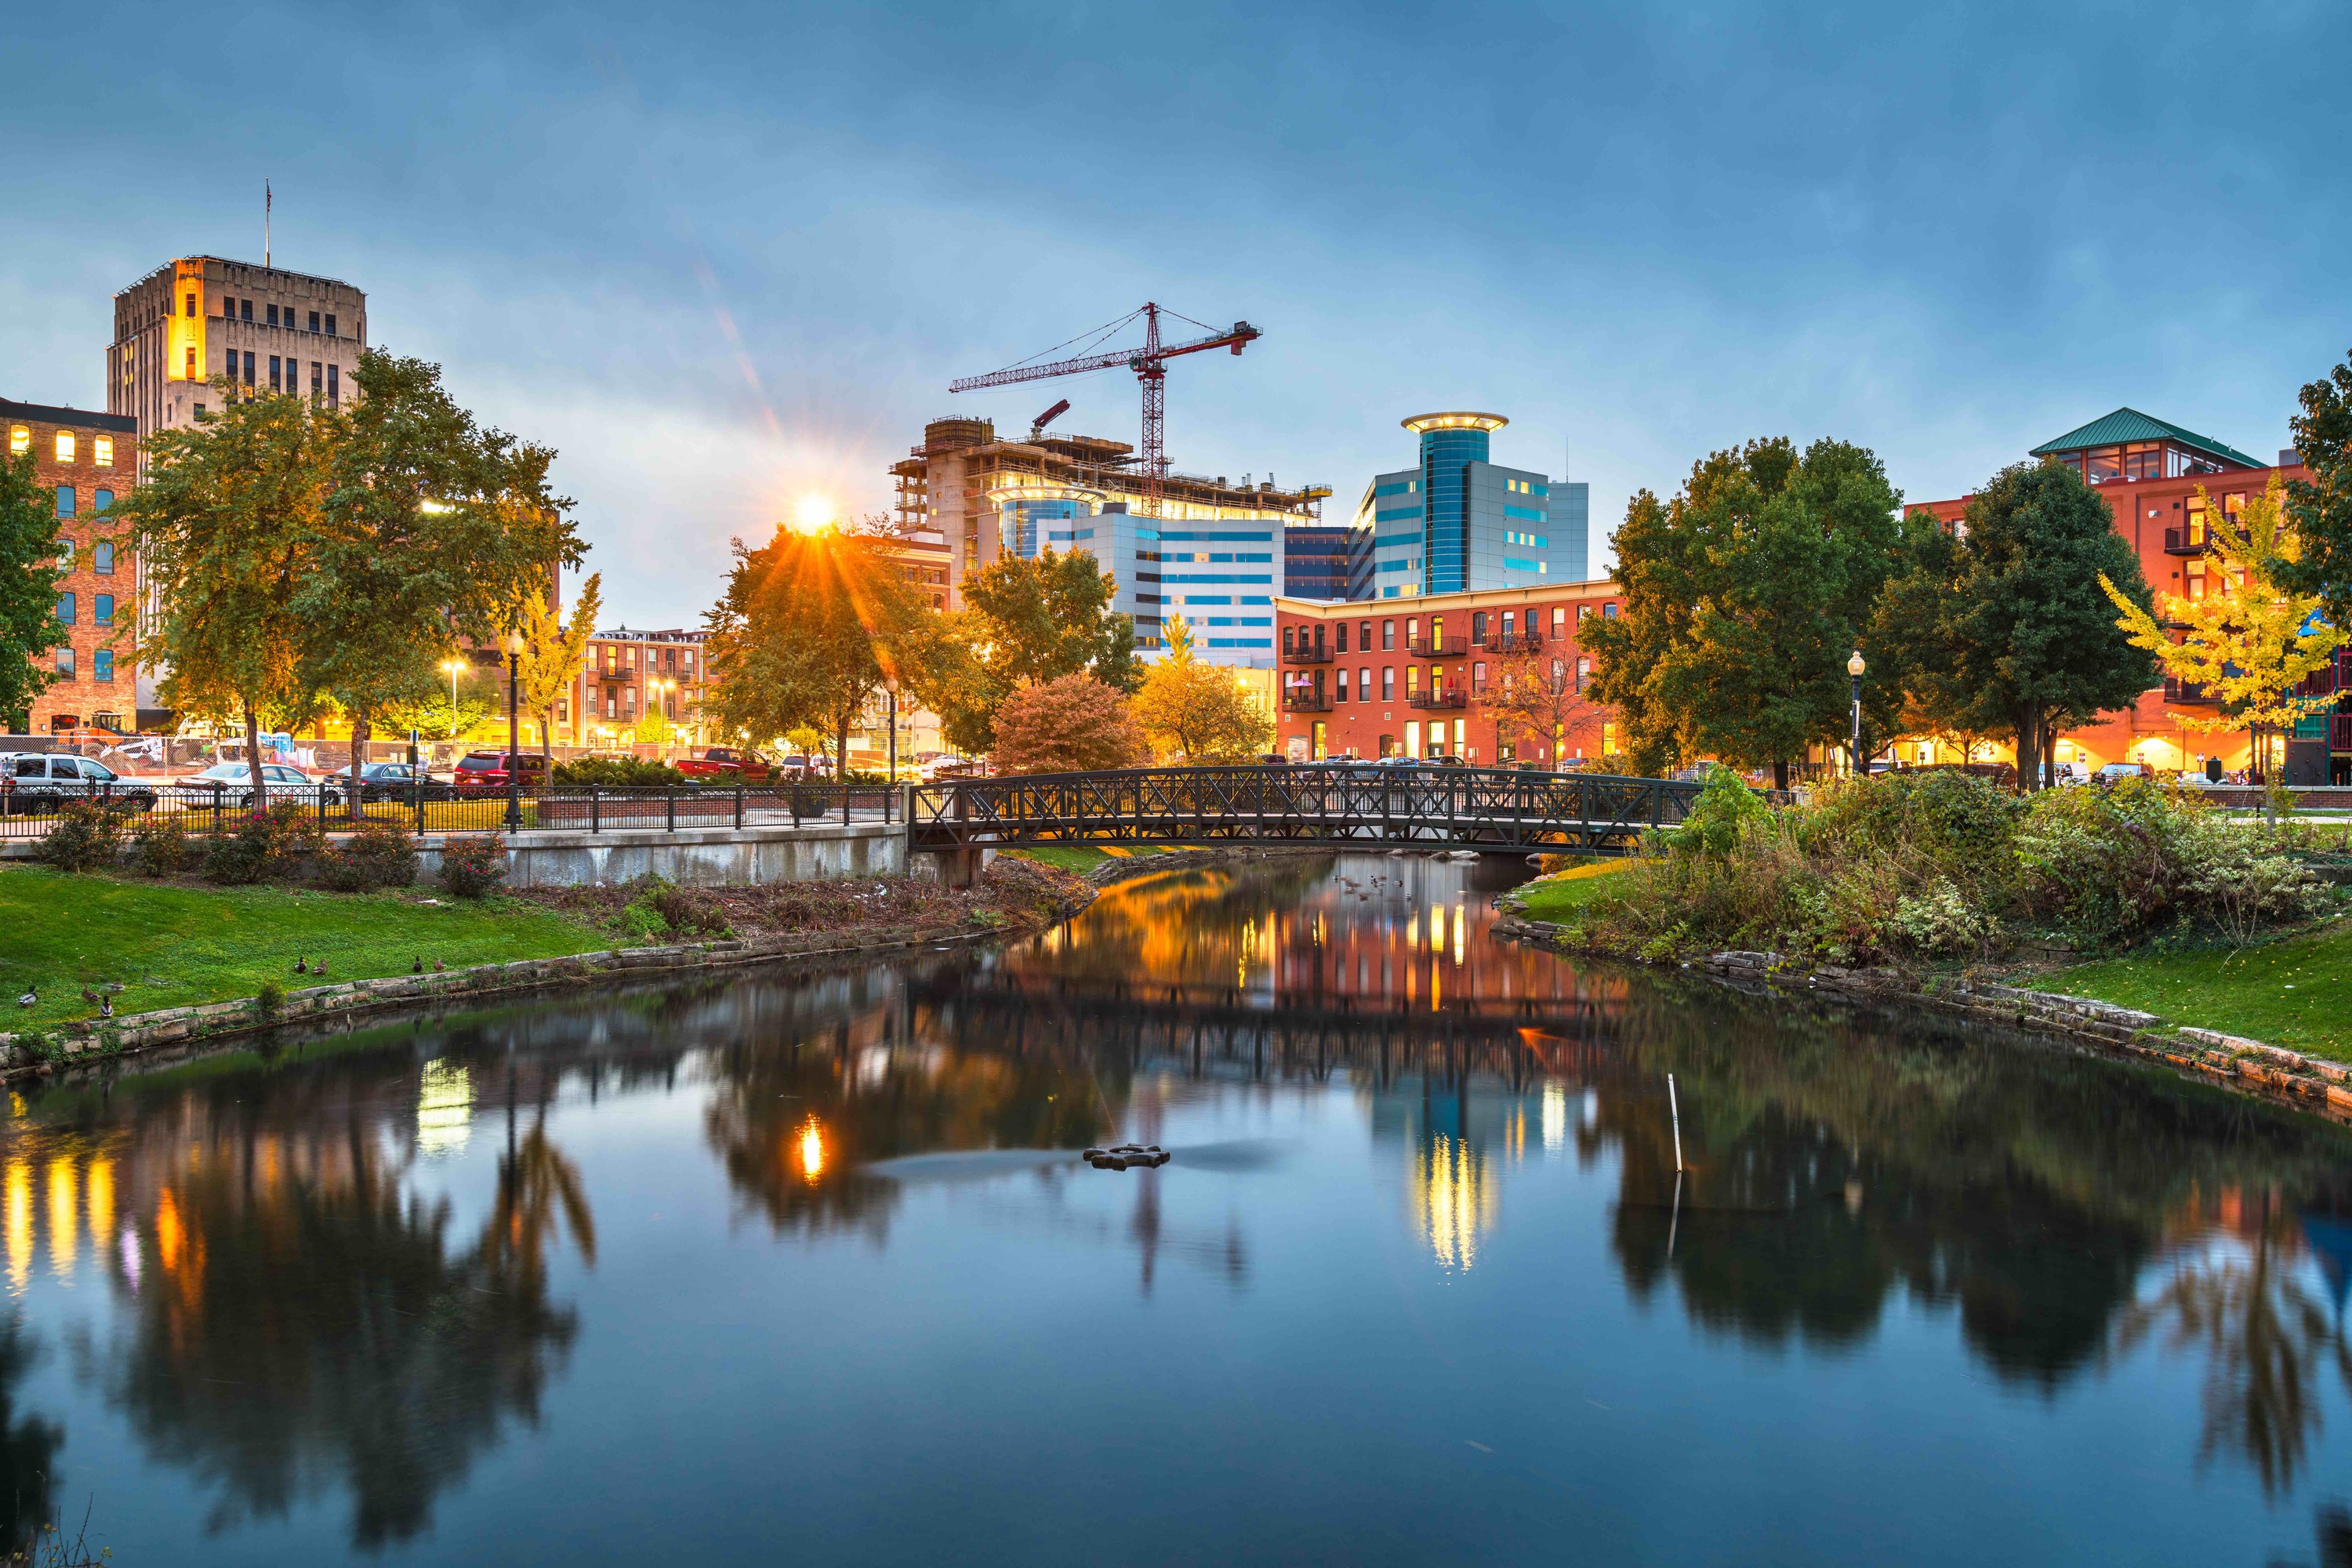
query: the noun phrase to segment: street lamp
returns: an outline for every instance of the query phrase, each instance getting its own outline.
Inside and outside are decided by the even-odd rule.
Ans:
[[[458,675],[464,672],[467,668],[462,660],[453,658],[443,663],[440,668],[450,677],[450,704],[452,711],[452,722],[453,739],[455,734],[457,704],[457,682]]]
[[[522,819],[520,799],[519,714],[519,682],[520,658],[524,647],[524,637],[517,631],[509,635],[506,646],[509,660],[509,741],[506,763],[508,781],[508,803],[504,826],[509,833],[520,830]]]
[[[886,823],[890,819],[890,798],[898,790],[898,681],[894,675],[885,679],[887,698],[888,730],[887,747],[888,783],[884,797],[884,819]]]
[[[1854,776],[1861,777],[1863,771],[1860,751],[1862,731],[1861,685],[1866,667],[1864,657],[1857,647],[1852,654],[1846,667],[1851,677],[1852,688],[1850,761]]]

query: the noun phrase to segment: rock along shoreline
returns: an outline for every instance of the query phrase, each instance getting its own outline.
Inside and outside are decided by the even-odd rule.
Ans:
[[[2352,1068],[2249,1038],[2188,1026],[2170,1029],[2160,1016],[2104,1002],[1943,975],[1915,976],[1890,967],[1852,969],[1812,964],[1776,952],[1726,951],[1673,962],[1675,966],[1742,985],[1883,1004],[1922,1007],[1995,1025],[2086,1042],[2118,1053],[2163,1063],[2248,1093],[2291,1098],[2307,1109],[2323,1109],[2339,1120],[2352,1121]],[[1637,963],[1654,962],[1601,954],[1568,939],[1568,928],[1506,912],[1490,927],[1493,934],[1564,953]]]

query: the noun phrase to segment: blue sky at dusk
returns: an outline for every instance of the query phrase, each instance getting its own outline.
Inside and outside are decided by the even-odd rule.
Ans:
[[[1338,510],[1412,450],[1401,416],[1461,405],[1507,414],[1496,458],[1591,480],[1597,535],[1639,486],[1670,490],[1701,452],[1755,435],[1838,436],[1874,447],[1910,498],[1958,494],[2035,442],[2126,403],[2265,457],[2285,442],[2295,392],[2352,348],[2351,6],[2308,5],[1897,7],[905,6],[17,7],[8,21],[0,142],[0,396],[98,406],[111,294],[177,254],[260,259],[262,180],[277,188],[276,261],[365,288],[373,342],[443,363],[452,389],[486,420],[552,445],[606,587],[607,624],[691,625],[715,594],[730,534],[761,538],[806,492],[882,511],[892,462],[940,413],[982,413],[1011,427],[1066,395],[1064,426],[1135,440],[1139,400],[1125,373],[951,398],[947,380],[1024,358],[1152,299],[1206,322],[1248,318],[1267,334],[1241,359],[1202,355],[1170,372],[1169,448],[1180,470],[1331,484]]]

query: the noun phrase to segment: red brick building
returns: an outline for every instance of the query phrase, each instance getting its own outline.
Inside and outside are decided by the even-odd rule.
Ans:
[[[12,458],[29,450],[35,455],[37,482],[54,500],[62,542],[59,564],[66,570],[57,588],[58,644],[39,659],[57,678],[34,701],[27,718],[30,732],[47,733],[91,727],[131,731],[137,727],[138,672],[113,647],[119,635],[127,645],[139,599],[135,563],[116,539],[108,516],[117,492],[130,489],[137,469],[137,421],[128,416],[0,400],[0,423]],[[0,714],[0,721],[13,727],[20,716]]]
[[[1607,711],[1571,695],[1551,734],[1505,721],[1494,710],[1507,677],[1536,673],[1559,679],[1572,695],[1588,684],[1592,663],[1578,635],[1586,617],[1615,616],[1622,602],[1614,584],[1600,581],[1346,603],[1276,598],[1280,667],[1276,746],[1296,760],[1339,756],[1455,756],[1475,766],[1525,761],[1550,764],[1614,753],[1616,731]]]
[[[2131,543],[2151,588],[2189,599],[2202,598],[2208,584],[2207,527],[2198,489],[2202,485],[2215,507],[2232,515],[2263,489],[2274,472],[2302,478],[2299,458],[2284,450],[2275,466],[2182,427],[2126,407],[2032,448],[2032,456],[2075,468],[2109,502],[2117,532]],[[2249,765],[2250,742],[2245,732],[2200,731],[2184,727],[2171,714],[2217,711],[2215,700],[2197,687],[2168,681],[2146,692],[2131,709],[2064,736],[2056,746],[2060,763],[2143,763],[2160,773],[2197,769],[2210,755],[2232,771]],[[2352,764],[2352,715],[2337,713],[2310,720],[2302,729],[2305,782],[2326,783],[2330,758],[2338,775]],[[1958,760],[1958,752],[1922,740],[1901,746],[1902,761]],[[1948,521],[1963,518],[1969,498],[1927,503],[1937,517]],[[2322,675],[2312,689],[2336,690],[2334,675]]]

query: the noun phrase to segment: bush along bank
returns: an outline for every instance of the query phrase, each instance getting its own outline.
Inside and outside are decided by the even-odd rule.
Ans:
[[[464,1000],[586,981],[891,951],[1023,935],[1076,913],[1096,896],[1089,883],[1048,868],[1014,862],[991,866],[973,889],[945,889],[899,878],[889,882],[786,884],[771,887],[681,889],[659,881],[622,888],[544,889],[508,899],[556,908],[610,934],[610,949],[288,989],[272,981],[253,996],[0,1035],[0,1072],[47,1072],[62,1064],[239,1034],[299,1019],[355,1014],[444,999]]]
[[[2142,780],[2011,797],[1985,781],[1957,773],[1901,773],[1824,785],[1808,805],[1769,806],[1727,769],[1714,770],[1685,824],[1654,834],[1638,858],[1575,904],[1544,899],[1555,921],[1526,921],[1526,889],[1505,898],[1499,932],[1568,950],[1687,966],[1801,987],[1930,1003],[1997,1019],[2090,1035],[2111,1044],[2162,1031],[2163,1019],[2106,1004],[2011,988],[2004,973],[2059,954],[2105,955],[2177,946],[2243,946],[2341,917],[2348,904],[2340,876],[2346,829],[2310,824],[2233,825],[2193,798]],[[2263,1071],[2300,1072],[2305,1057],[2233,1037],[2229,1045],[2195,1044],[2191,1065],[2262,1059]],[[2166,1036],[2168,1058],[2183,1048]]]

